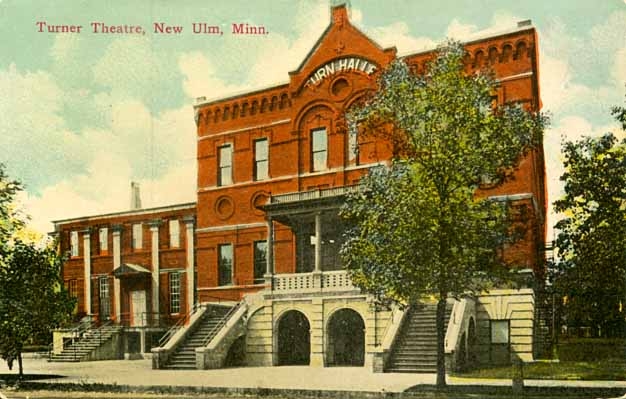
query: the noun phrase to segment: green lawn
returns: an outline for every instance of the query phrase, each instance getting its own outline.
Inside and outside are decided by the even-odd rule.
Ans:
[[[523,371],[524,378],[529,379],[551,379],[574,380],[626,380],[626,359],[605,359],[607,360],[586,361],[538,362],[524,364]],[[486,368],[464,372],[454,373],[455,376],[466,378],[496,378],[511,379],[513,375],[513,370],[511,366]]]
[[[539,361],[531,363],[525,363],[523,372],[524,378],[531,379],[595,380],[617,380],[622,381],[626,380],[626,347],[623,339],[577,338],[562,338],[559,343],[557,351],[560,361]],[[453,374],[460,377],[475,378],[503,378],[508,379],[512,378],[513,370],[510,365],[500,367],[491,367]]]

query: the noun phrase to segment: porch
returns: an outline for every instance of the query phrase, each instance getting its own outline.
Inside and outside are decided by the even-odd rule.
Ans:
[[[268,202],[263,208],[266,214],[268,231],[265,280],[266,290],[274,294],[319,293],[334,293],[359,290],[352,283],[348,274],[343,268],[340,256],[340,250],[344,240],[343,233],[348,227],[339,214],[340,209],[344,202],[347,194],[358,191],[359,185],[304,191],[270,196]],[[275,273],[275,260],[278,256],[275,240],[275,227],[277,223],[287,227],[293,232],[295,249],[293,256],[295,263],[295,273]]]

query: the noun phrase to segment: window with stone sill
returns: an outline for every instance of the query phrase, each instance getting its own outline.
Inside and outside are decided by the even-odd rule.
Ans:
[[[315,129],[311,131],[311,151],[312,167],[312,171],[322,171],[327,169],[327,160],[328,156],[327,151],[328,146],[327,139],[327,133],[325,128],[321,128],[319,129]]]

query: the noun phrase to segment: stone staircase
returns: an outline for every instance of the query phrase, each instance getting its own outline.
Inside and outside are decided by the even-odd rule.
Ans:
[[[173,354],[169,357],[167,365],[165,365],[164,369],[196,369],[196,348],[202,347],[211,340],[214,335],[218,332],[217,326],[222,323],[224,318],[233,307],[214,305],[209,307],[193,331],[189,332],[185,338],[185,341],[178,346]]]
[[[389,363],[385,371],[390,372],[419,373],[435,373],[437,369],[437,341],[436,318],[436,305],[413,305],[409,308],[404,322],[400,330],[392,351]],[[446,307],[445,323],[443,324],[447,327],[452,309],[452,304],[448,303]]]
[[[92,353],[102,345],[106,343],[115,335],[121,333],[122,327],[118,325],[107,324],[97,328],[91,328],[85,331],[80,338],[64,347],[63,351],[60,353],[50,355],[49,361],[54,362],[76,362],[92,360],[91,357]]]

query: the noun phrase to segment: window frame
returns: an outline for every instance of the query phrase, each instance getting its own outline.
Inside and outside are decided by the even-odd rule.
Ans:
[[[177,271],[175,272],[170,272],[168,286],[169,284],[169,310],[170,314],[179,314],[181,309],[181,273]]]
[[[132,229],[131,245],[133,250],[142,250],[143,248],[143,224],[141,223],[133,223],[132,226],[131,231]]]
[[[228,143],[218,146],[218,165],[217,169],[218,173],[217,180],[218,186],[228,186],[234,184],[233,173],[233,147],[231,143]],[[226,159],[224,151],[228,151],[228,157],[230,162],[227,164],[223,164],[223,160]]]
[[[254,169],[253,173],[254,181],[261,181],[269,179],[269,141],[267,137],[263,137],[254,140]],[[259,158],[259,151],[257,145],[262,144],[260,143],[264,143],[265,147],[265,158]],[[259,165],[261,164],[265,164],[265,172],[264,176],[260,176],[259,171],[260,170]]]
[[[358,129],[359,125],[358,121],[351,121],[348,126],[348,144],[347,153],[348,164],[351,165],[356,166],[360,165],[360,157],[359,138],[359,134]]]
[[[168,221],[169,239],[169,248],[180,248],[181,244],[180,235],[180,221],[177,219],[171,219]],[[172,227],[175,226],[175,228]]]
[[[101,227],[98,231],[98,232],[99,254],[104,255],[108,254],[108,227]]]
[[[509,345],[511,341],[510,323],[510,319],[498,319],[494,320],[490,320],[490,344],[495,345]],[[494,333],[494,327],[500,324],[506,326],[506,342],[499,339],[494,339]]]
[[[234,265],[234,248],[232,243],[224,243],[218,245],[217,257],[218,286],[229,286],[233,285]],[[230,248],[230,259],[225,258],[223,255],[223,250],[226,248]],[[224,263],[225,260],[229,260],[230,264]]]
[[[268,249],[267,240],[258,240],[253,242],[253,283],[257,284],[264,282],[264,277],[267,267],[267,257]],[[264,244],[265,250],[262,257],[260,255],[259,244]],[[260,271],[260,275],[257,275],[257,271]],[[257,265],[260,268],[257,270]]]
[[[111,316],[111,299],[109,283],[109,276],[99,276],[98,279],[98,287],[99,309],[99,317],[101,321],[103,317],[110,318]],[[103,309],[106,310],[106,314],[102,314],[105,312],[102,312]],[[106,300],[103,306],[103,299]]]
[[[71,298],[78,298],[78,284],[77,279],[69,279],[68,281],[68,285],[67,289],[69,294]]]
[[[319,128],[311,129],[311,144],[310,148],[311,162],[311,171],[316,172],[323,171],[328,169],[328,133],[326,127]],[[323,133],[323,149],[316,150],[316,134],[320,134],[318,133]],[[316,160],[316,155],[324,153],[324,159],[323,166],[318,166]]]
[[[71,231],[70,234],[70,256],[72,257],[76,257],[80,256],[79,240],[79,236],[78,231]]]

